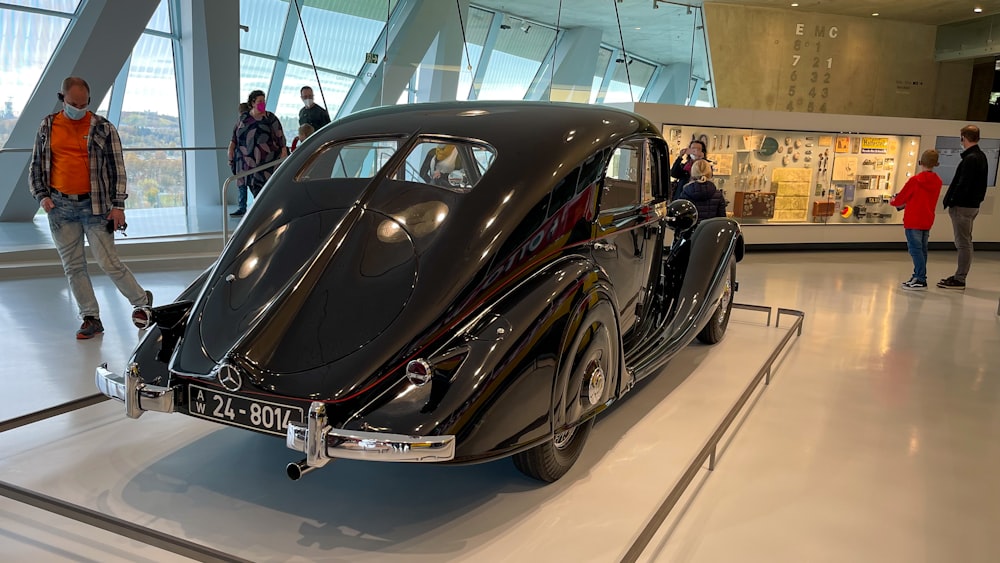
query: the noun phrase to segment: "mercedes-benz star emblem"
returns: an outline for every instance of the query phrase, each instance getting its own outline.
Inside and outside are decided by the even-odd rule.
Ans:
[[[240,390],[243,384],[242,377],[236,367],[225,362],[224,364],[220,365],[217,372],[217,379],[219,382],[226,390],[234,392]]]

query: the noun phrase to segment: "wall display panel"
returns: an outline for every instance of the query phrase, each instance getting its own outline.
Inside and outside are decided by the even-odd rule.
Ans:
[[[936,170],[946,185],[950,184],[954,177],[958,165],[961,160],[961,154],[964,150],[959,136],[937,136],[935,146],[939,153],[940,166]],[[996,186],[998,164],[1000,160],[1000,139],[991,139],[981,138],[978,144],[980,148],[986,155],[989,166],[987,180],[987,186]]]
[[[707,158],[712,164],[715,184],[726,195],[729,215],[744,223],[825,223],[836,224],[881,223],[896,224],[902,222],[902,214],[889,205],[889,200],[917,170],[920,137],[915,136],[813,131],[769,130],[664,124],[662,132],[674,157],[692,141],[699,140],[707,146]]]
[[[936,26],[873,18],[706,2],[704,7],[711,54],[715,67],[728,69],[713,76],[719,107],[813,113],[930,117],[934,115],[935,93],[939,89],[938,64],[934,58]]]

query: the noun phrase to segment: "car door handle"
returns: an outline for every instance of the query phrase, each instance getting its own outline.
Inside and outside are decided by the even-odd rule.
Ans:
[[[600,241],[594,242],[593,249],[608,252],[613,252],[617,250],[617,246],[613,243]]]

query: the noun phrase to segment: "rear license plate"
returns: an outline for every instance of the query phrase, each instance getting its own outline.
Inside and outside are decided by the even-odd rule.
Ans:
[[[301,423],[303,419],[303,408],[248,398],[194,385],[188,385],[189,412],[191,415],[236,426],[282,436],[286,435],[288,423]]]

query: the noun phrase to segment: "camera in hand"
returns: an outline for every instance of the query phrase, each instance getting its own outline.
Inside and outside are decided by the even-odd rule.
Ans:
[[[113,219],[109,219],[106,223],[106,229],[108,233],[112,233],[116,230],[115,227],[115,223]],[[123,235],[128,236],[125,232],[128,224],[123,222],[121,226],[117,230],[121,231]]]

